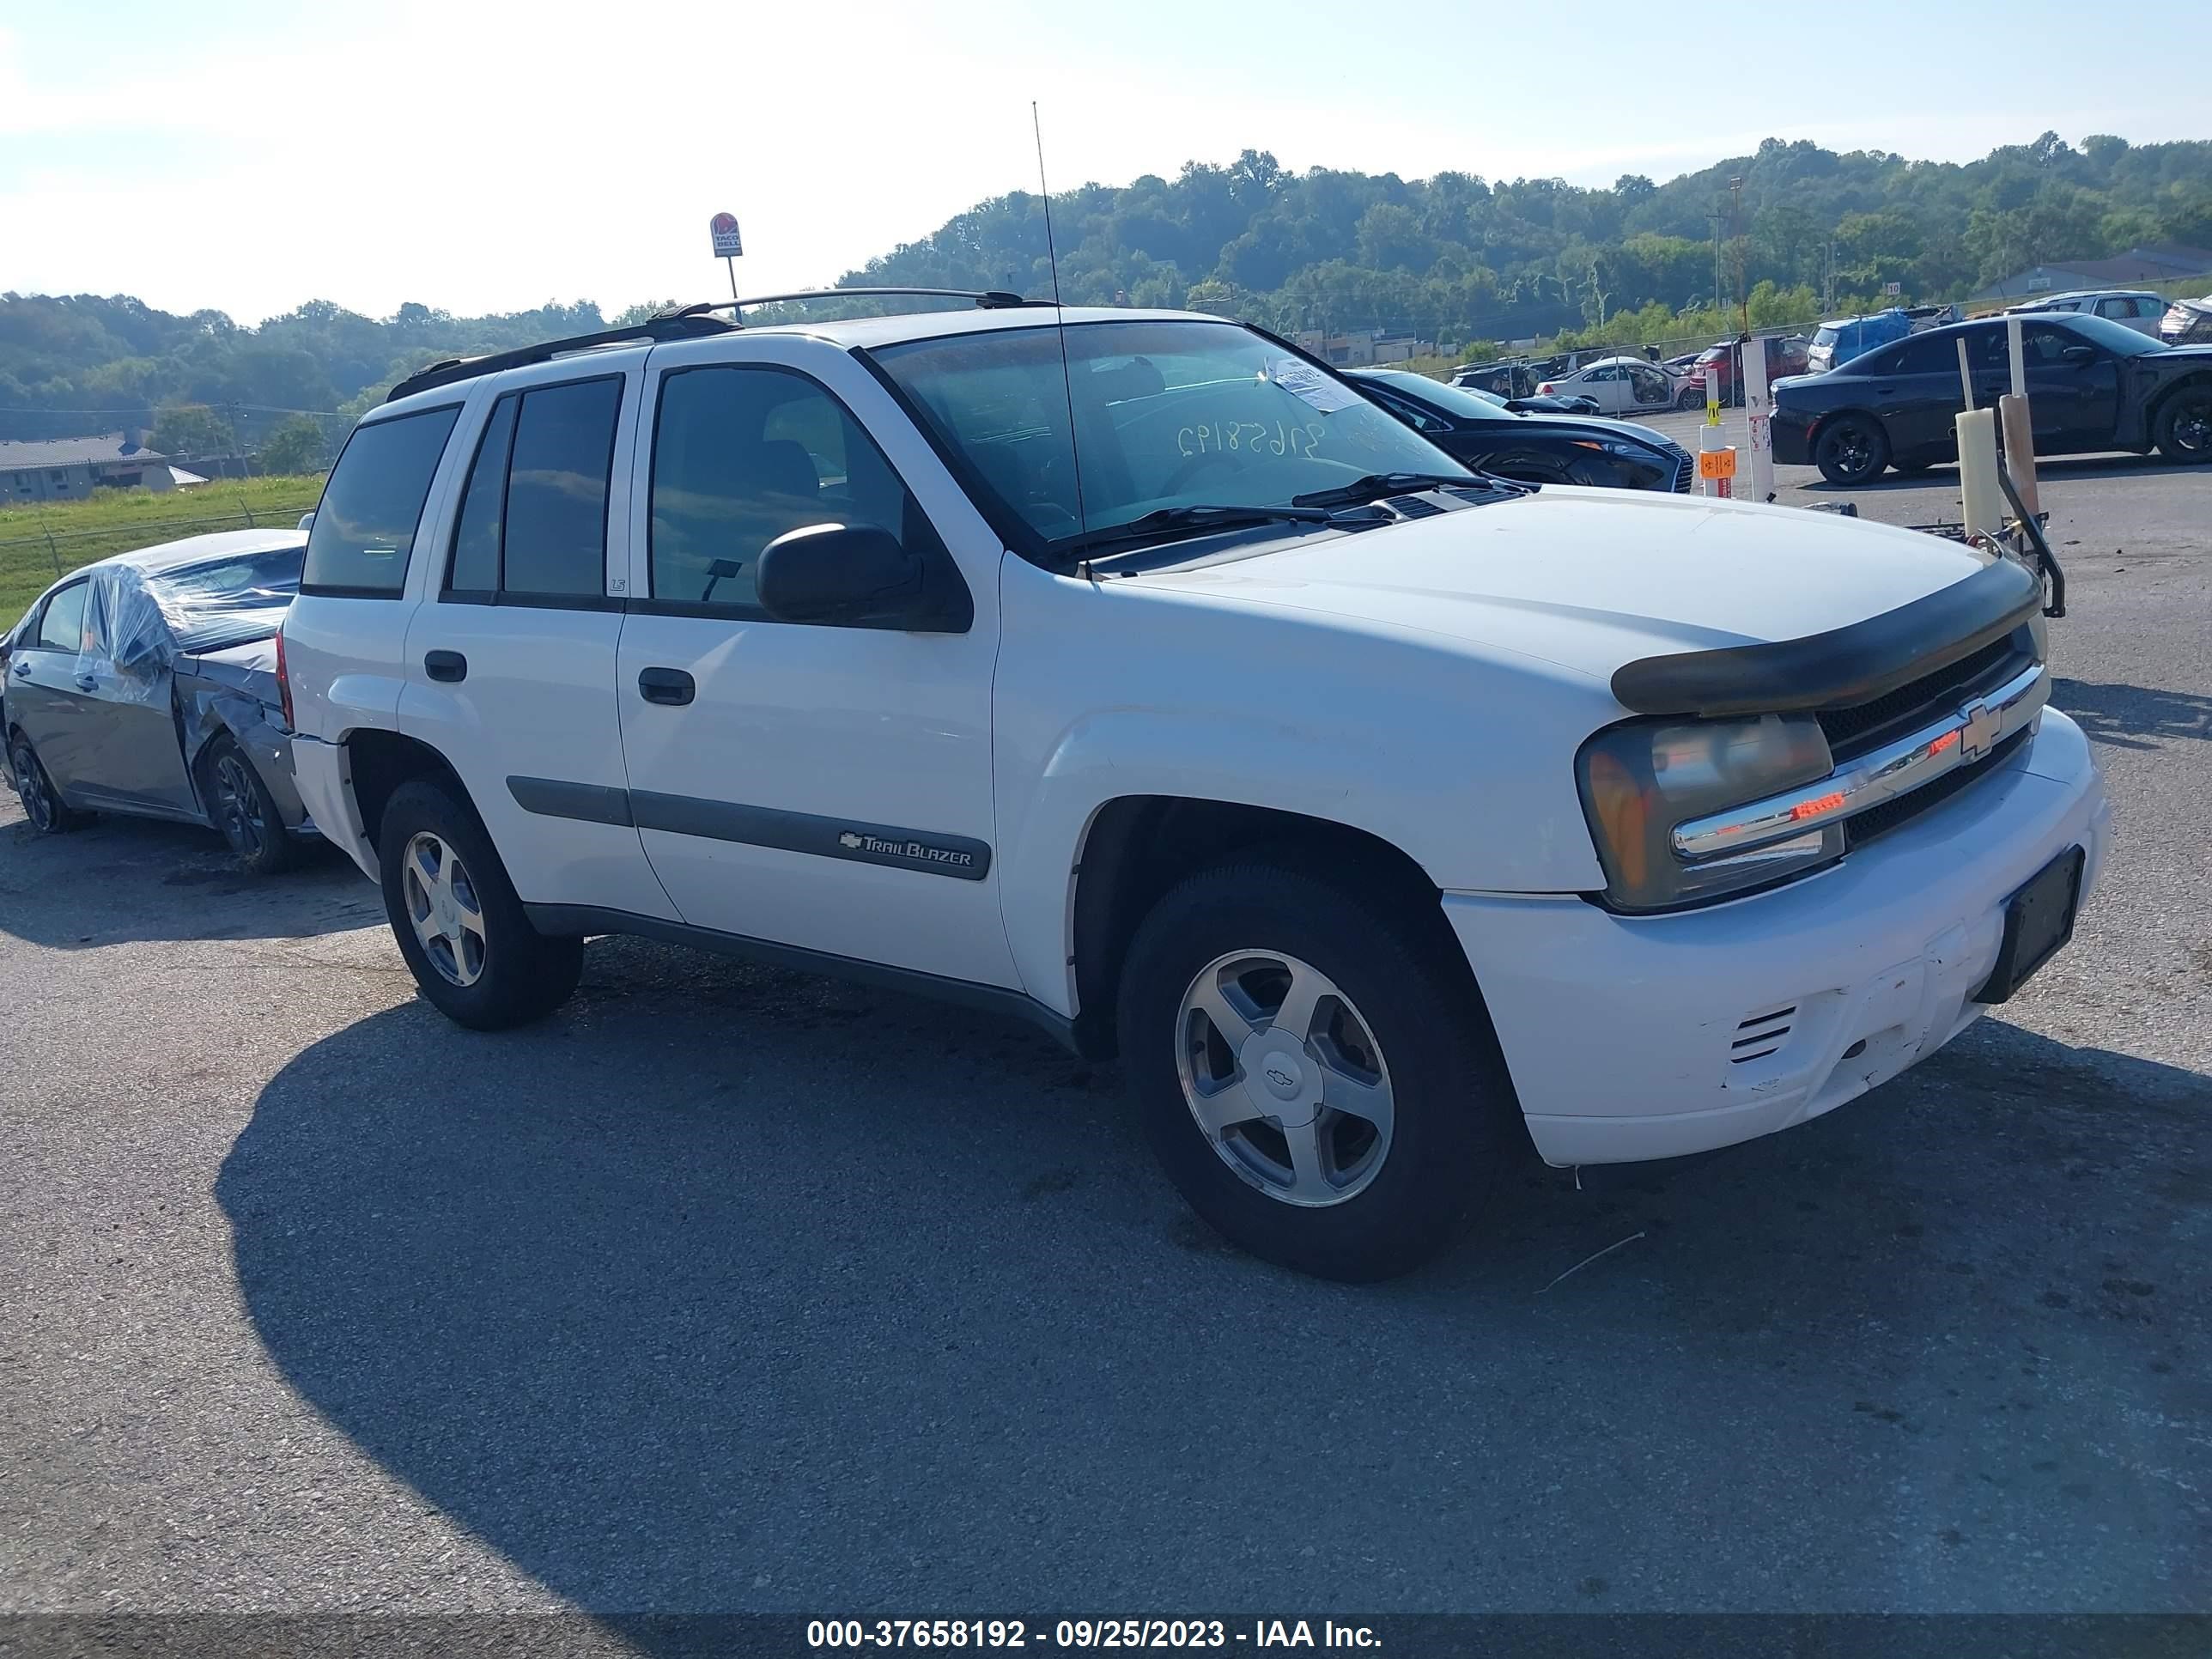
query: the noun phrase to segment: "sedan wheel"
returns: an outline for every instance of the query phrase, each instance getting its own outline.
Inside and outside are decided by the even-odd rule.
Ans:
[[[1815,461],[1824,477],[1831,483],[1848,486],[1863,484],[1878,476],[1887,464],[1889,449],[1887,435],[1877,423],[1862,416],[1844,416],[1827,424],[1816,445]]]
[[[28,739],[19,735],[9,747],[9,778],[21,800],[27,818],[35,832],[44,835],[67,832],[88,822],[91,815],[71,809],[61,799]]]
[[[2186,464],[2212,461],[2212,388],[2191,386],[2177,393],[2160,416],[2158,446],[2168,459]]]
[[[243,758],[234,751],[222,755],[215,765],[216,813],[219,825],[240,857],[252,860],[264,852],[271,831]]]
[[[1178,1013],[1177,1056],[1186,1104],[1215,1153],[1238,1176],[1261,1191],[1287,1204],[1316,1207],[1342,1203],[1366,1189],[1389,1156],[1394,1113],[1391,1085],[1382,1052],[1357,1008],[1329,978],[1296,957],[1260,950],[1226,952],[1203,968],[1185,991]]]

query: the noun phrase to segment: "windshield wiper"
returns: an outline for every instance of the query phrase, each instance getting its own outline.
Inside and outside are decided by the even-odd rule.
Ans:
[[[1141,543],[1156,544],[1185,536],[1270,522],[1358,525],[1370,521],[1364,517],[1344,514],[1301,500],[1291,505],[1233,505],[1195,504],[1157,509],[1127,522],[1083,534],[1054,544],[1052,551],[1079,558],[1090,557],[1103,549]]]
[[[1481,474],[1448,475],[1413,472],[1370,473],[1342,487],[1296,495],[1291,499],[1296,505],[1319,507],[1349,505],[1371,501],[1384,496],[1434,487],[1470,487],[1486,490],[1503,488],[1507,493],[1518,493],[1520,488]]]

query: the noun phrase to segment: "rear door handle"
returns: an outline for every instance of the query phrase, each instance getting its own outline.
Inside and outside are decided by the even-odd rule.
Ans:
[[[98,682],[94,676],[88,674],[80,674],[75,677],[75,682],[79,689],[88,691],[97,690]]]
[[[456,684],[466,678],[468,663],[464,654],[453,651],[439,649],[428,651],[423,659],[424,672],[431,680]]]
[[[19,678],[28,678],[31,673],[31,662],[27,659],[15,663],[14,672]]]
[[[641,694],[647,702],[670,706],[684,706],[692,702],[696,695],[696,684],[691,673],[678,669],[653,666],[642,669],[639,675],[638,683]]]

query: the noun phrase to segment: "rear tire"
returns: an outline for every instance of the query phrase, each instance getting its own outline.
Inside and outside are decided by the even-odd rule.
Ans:
[[[1196,872],[1164,895],[1137,931],[1122,970],[1118,1012],[1120,1049],[1133,1104],[1156,1154],[1185,1200],[1212,1227],[1251,1254],[1306,1273],[1348,1281],[1373,1281],[1407,1272],[1441,1249],[1484,1201],[1500,1167],[1527,1146],[1519,1108],[1477,988],[1438,916],[1430,927],[1383,889],[1296,854],[1252,857]],[[1283,1013],[1304,1000],[1307,1013]]]
[[[2168,398],[2158,418],[2156,444],[2168,460],[2182,464],[2203,464],[2212,459],[2212,386],[2200,383],[2185,386]]]
[[[70,807],[61,798],[28,738],[17,733],[9,745],[10,777],[33,831],[43,836],[66,833],[85,827],[94,820],[92,813]]]
[[[396,789],[385,810],[378,838],[382,887],[387,914],[400,950],[424,997],[454,1022],[474,1030],[501,1030],[533,1021],[554,1011],[573,994],[581,975],[582,939],[542,935],[530,923],[488,834],[469,805],[446,784],[418,779]]]
[[[231,851],[246,872],[258,876],[275,875],[290,867],[296,860],[297,848],[284,823],[276,800],[238,742],[227,733],[214,738],[204,750],[199,763],[201,796]]]
[[[1889,461],[1890,447],[1885,430],[1870,417],[1847,414],[1826,425],[1815,447],[1814,461],[1826,480],[1833,484],[1852,486],[1866,484],[1879,476]]]

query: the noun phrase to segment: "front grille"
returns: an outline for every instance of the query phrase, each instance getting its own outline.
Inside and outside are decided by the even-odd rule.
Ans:
[[[2020,632],[1993,642],[1955,663],[1865,703],[1847,708],[1820,710],[1816,716],[1836,760],[1840,763],[1956,710],[1973,695],[2002,683],[2027,665],[2032,649]]]
[[[2032,734],[2032,728],[2022,728],[1996,744],[1989,755],[1944,774],[1919,788],[1875,806],[1849,819],[1845,824],[1846,847],[1856,848],[1899,827],[1956,794],[2005,762]]]
[[[1696,470],[1693,457],[1685,453],[1678,459],[1671,487],[1672,493],[1690,493]]]

